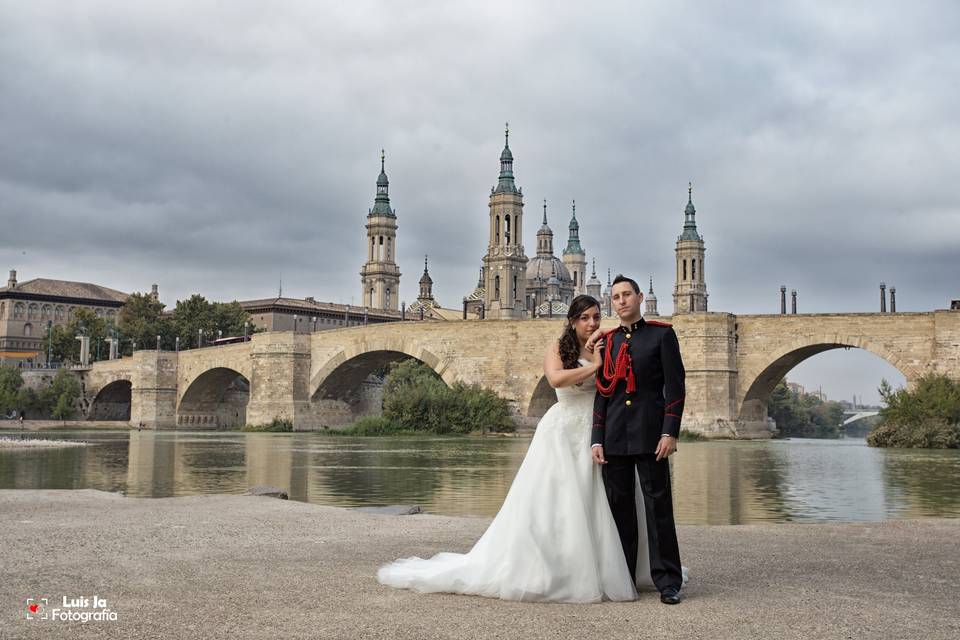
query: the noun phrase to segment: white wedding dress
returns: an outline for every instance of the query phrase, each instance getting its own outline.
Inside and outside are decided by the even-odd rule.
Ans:
[[[521,601],[575,602],[630,601],[638,596],[625,560],[618,532],[607,501],[600,467],[592,461],[590,437],[595,386],[592,376],[578,386],[556,389],[558,400],[542,418],[500,511],[474,547],[466,554],[440,553],[426,560],[416,557],[397,560],[380,568],[377,577],[381,584],[423,592],[450,592]],[[649,564],[643,503],[638,504],[639,524],[638,587],[653,589]],[[643,499],[638,485],[637,500]]]

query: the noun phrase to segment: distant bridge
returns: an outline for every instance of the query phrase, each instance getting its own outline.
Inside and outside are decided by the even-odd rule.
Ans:
[[[843,421],[842,426],[846,426],[863,419],[879,415],[879,411],[850,411],[843,414],[848,416],[850,416]]]

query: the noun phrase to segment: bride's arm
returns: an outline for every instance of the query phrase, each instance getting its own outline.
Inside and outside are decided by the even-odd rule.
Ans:
[[[594,354],[594,360],[587,365],[571,369],[564,369],[562,360],[560,356],[558,343],[554,342],[547,349],[544,362],[544,373],[550,385],[554,388],[560,388],[574,385],[587,379],[599,369],[601,363],[599,349]]]

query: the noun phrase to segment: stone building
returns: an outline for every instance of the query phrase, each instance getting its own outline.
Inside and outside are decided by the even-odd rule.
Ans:
[[[649,290],[645,298],[645,316],[659,316],[657,299],[653,290],[652,277],[651,275],[649,283]]]
[[[46,363],[46,355],[41,348],[48,326],[65,325],[72,320],[78,309],[85,308],[108,321],[114,320],[129,294],[91,283],[77,282],[39,278],[19,283],[16,271],[11,269],[6,287],[0,288],[0,363],[21,366],[39,366]],[[156,295],[157,291],[155,284],[151,295]]]
[[[585,252],[580,242],[579,233],[579,224],[576,218],[576,204],[574,199],[572,203],[572,217],[568,227],[568,242],[563,251],[563,261],[573,281],[575,295],[585,294],[587,285],[586,278],[586,269],[587,261]]]
[[[522,243],[523,231],[523,191],[516,186],[513,170],[513,156],[509,146],[509,127],[505,132],[505,145],[500,158],[500,172],[497,186],[492,188],[489,200],[489,227],[488,250],[483,258],[484,296],[484,307],[480,314],[489,319],[518,319],[526,317],[526,276],[528,260]]]
[[[301,299],[278,296],[273,298],[239,301],[240,306],[250,314],[253,325],[263,331],[293,331],[305,333],[388,322],[396,322],[402,320],[404,314],[399,310],[374,309],[328,302],[318,302],[312,296]]]
[[[399,286],[401,273],[396,262],[397,252],[397,231],[396,212],[390,207],[389,190],[389,183],[385,170],[385,153],[381,151],[381,171],[377,179],[375,202],[374,207],[368,211],[366,228],[368,258],[361,270],[362,288],[361,295],[362,305],[372,309],[397,311],[399,307]]]
[[[708,295],[705,280],[705,244],[697,229],[695,218],[696,211],[692,201],[692,182],[688,189],[688,202],[685,209],[685,221],[682,234],[678,237],[675,250],[676,258],[676,279],[673,297],[674,315],[683,313],[706,312]]]
[[[540,316],[542,306],[549,314],[551,308],[562,308],[562,313],[566,313],[572,298],[576,295],[574,282],[564,262],[553,254],[553,233],[547,222],[547,206],[544,200],[542,225],[537,233],[537,255],[528,261],[526,272],[526,287],[529,311],[531,316]],[[543,306],[549,302],[554,303],[555,307]],[[581,257],[575,256],[578,261]]]

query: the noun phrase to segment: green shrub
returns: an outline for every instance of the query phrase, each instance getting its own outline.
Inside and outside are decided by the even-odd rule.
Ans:
[[[383,416],[396,430],[441,434],[465,434],[478,431],[510,432],[516,429],[510,417],[508,402],[492,391],[484,389],[477,385],[465,385],[457,382],[451,389],[426,365],[413,359],[393,364],[386,378],[384,388]]]
[[[243,426],[239,431],[246,432],[293,432],[293,424],[291,420],[278,418],[274,418],[269,424],[253,425],[248,424]]]
[[[340,433],[344,435],[373,436],[393,435],[398,431],[397,427],[389,420],[382,416],[368,416],[359,419],[353,424],[342,430],[331,430],[332,433]]]
[[[703,441],[707,440],[707,437],[700,433],[687,430],[681,429],[678,440],[682,442],[690,442]]]
[[[886,405],[880,412],[881,423],[867,436],[868,445],[882,447],[937,448],[960,448],[960,383],[940,374],[928,374],[918,380],[914,390],[900,389],[894,391],[886,380],[882,381],[879,391]]]

